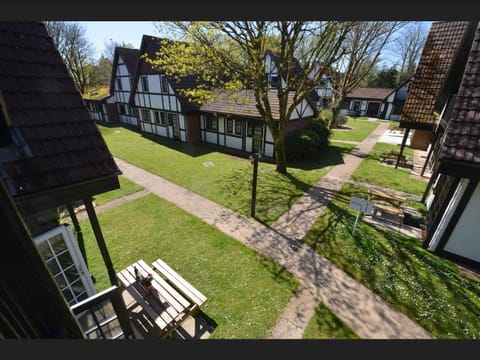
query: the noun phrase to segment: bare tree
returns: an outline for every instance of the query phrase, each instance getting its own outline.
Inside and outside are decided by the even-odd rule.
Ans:
[[[334,95],[331,104],[333,115],[329,125],[330,129],[337,126],[341,107],[345,100],[347,94],[360,86],[366,79],[376,64],[380,61],[380,57],[386,45],[396,31],[403,27],[407,23],[395,21],[364,21],[360,22],[356,22],[352,29],[347,36],[345,43],[348,53],[332,65],[331,77],[333,82]]]
[[[61,21],[46,21],[45,24],[48,32],[61,55],[65,64],[69,71],[79,90],[82,94],[86,93],[91,82],[94,68],[93,61],[94,49],[93,45],[86,36],[86,29],[78,23],[74,23]]]
[[[287,122],[295,108],[310,95],[321,77],[333,62],[337,60],[343,53],[342,45],[351,23],[347,22],[257,21],[235,21],[233,22],[175,22],[170,33],[179,34],[178,41],[172,42],[164,42],[156,59],[150,61],[171,76],[177,77],[195,75],[202,80],[201,85],[187,90],[183,93],[193,100],[200,103],[212,98],[217,89],[232,90],[238,94],[238,90],[251,89],[256,108],[271,131],[275,146],[276,172],[287,173],[285,146],[285,129]],[[279,103],[278,116],[274,116],[275,109],[271,107],[268,94],[270,89],[266,74],[265,65],[266,50],[273,50],[277,56],[277,69],[279,74],[283,74],[284,86],[279,86],[276,94]],[[295,65],[298,59],[304,69],[300,73]],[[161,23],[158,31],[164,30],[165,24]]]
[[[400,83],[407,79],[414,74],[417,65],[425,43],[428,32],[423,22],[414,22],[405,27],[399,32],[399,36],[396,37],[393,42],[393,48],[395,52],[400,58],[398,79],[398,83]]]
[[[113,60],[116,46],[117,47],[121,47],[135,49],[134,45],[130,43],[126,43],[122,41],[121,43],[117,42],[112,39],[109,39],[109,41],[105,41],[104,44],[104,50],[102,54],[102,57],[108,59],[112,64]]]

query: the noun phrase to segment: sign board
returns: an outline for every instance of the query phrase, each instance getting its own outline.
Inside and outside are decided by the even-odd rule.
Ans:
[[[351,197],[350,203],[349,205],[350,207],[366,214],[371,214],[373,210],[373,204],[371,201],[363,199],[356,197]]]

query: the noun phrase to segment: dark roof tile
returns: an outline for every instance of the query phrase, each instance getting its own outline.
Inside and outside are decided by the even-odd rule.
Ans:
[[[66,68],[60,55],[56,49],[43,24],[39,22],[0,22],[0,93],[3,101],[11,134],[22,155],[17,160],[0,163],[0,172],[4,177],[8,187],[14,196],[36,192],[61,186],[73,185],[86,180],[92,180],[107,176],[114,176],[120,173],[94,121],[90,119],[87,108]]]

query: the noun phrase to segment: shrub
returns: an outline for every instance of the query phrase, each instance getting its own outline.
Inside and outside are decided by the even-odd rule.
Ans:
[[[327,147],[329,143],[329,137],[331,133],[331,131],[328,127],[328,120],[327,120],[323,118],[319,117],[316,119],[314,119],[307,129],[310,130],[314,131],[318,136],[319,140],[318,144],[318,148],[319,150],[323,149]]]
[[[286,147],[286,154],[287,160],[294,161],[299,161],[303,160],[310,159],[316,156],[319,149],[319,145],[320,141],[319,136],[315,131],[308,129],[302,130],[297,130],[286,135],[285,143]]]

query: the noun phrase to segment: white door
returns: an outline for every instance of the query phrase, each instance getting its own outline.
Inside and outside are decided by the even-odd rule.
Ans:
[[[35,237],[34,241],[40,254],[57,283],[69,305],[75,304],[95,294],[96,290],[71,228],[68,224],[63,224],[45,233]]]

